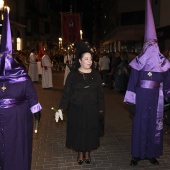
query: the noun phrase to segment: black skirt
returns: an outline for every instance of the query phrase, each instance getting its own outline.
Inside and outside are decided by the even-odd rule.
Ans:
[[[81,105],[71,104],[70,104],[67,115],[68,116],[67,123],[67,130],[66,143],[66,147],[74,149],[76,151],[83,151],[81,152],[90,151],[96,149],[100,146],[100,142],[99,138],[100,138],[99,118],[99,112],[97,104],[91,104],[91,102],[89,99],[88,95],[83,97],[83,102],[82,100]]]

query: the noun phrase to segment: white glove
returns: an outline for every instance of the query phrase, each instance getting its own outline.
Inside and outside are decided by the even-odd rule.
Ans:
[[[55,119],[57,123],[60,117],[61,120],[63,120],[63,114],[61,110],[59,109],[55,114]]]
[[[63,114],[60,108],[59,111],[58,109],[60,119],[63,120]]]

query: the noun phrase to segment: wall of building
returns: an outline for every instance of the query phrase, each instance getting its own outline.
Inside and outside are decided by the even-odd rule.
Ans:
[[[161,2],[160,7],[160,25],[158,26],[162,27],[168,25],[170,25],[170,0],[160,0],[160,4]]]
[[[20,47],[22,50],[25,46],[25,32],[26,28],[25,21],[25,0],[17,0],[13,1],[9,0],[5,0],[4,3],[5,6],[9,6],[10,8],[10,12],[9,14],[11,26],[12,38],[12,43],[13,49],[17,50],[17,38],[19,38],[21,39],[21,43]]]
[[[123,0],[116,0],[117,2],[117,9],[118,13],[127,12],[137,11],[144,10],[145,8],[145,0],[129,0],[131,1]]]
[[[114,48],[114,50],[121,50],[121,45],[122,43],[125,48],[127,42],[127,47],[131,47],[128,44],[132,44],[132,49],[128,49],[130,50],[134,50],[135,43],[133,46],[133,42],[139,44],[139,42],[143,41],[144,33],[144,27],[145,11],[144,13],[145,7],[145,1],[137,0],[132,0],[127,2],[126,0],[115,0],[114,3],[115,5],[109,8],[110,7],[106,8],[103,9],[111,10],[113,15],[113,17],[109,20],[105,21],[105,28],[109,27],[110,31],[106,30],[106,34],[103,39],[103,45],[106,46],[111,46],[108,44],[119,44],[118,46],[116,45],[113,46],[118,48]]]
[[[140,1],[142,0],[132,0],[127,2],[126,0],[115,0],[116,10],[116,20],[109,21],[114,23],[116,27],[112,27],[112,28],[111,32],[106,32],[106,34],[103,39],[102,44],[108,47],[110,43],[115,44],[117,44],[118,41],[120,45],[122,41],[123,42],[130,43],[134,40],[134,43],[138,43],[137,40],[140,43],[143,43],[145,20],[145,19],[142,15],[144,16],[145,12],[145,4],[146,0]],[[152,8],[153,13],[155,22],[155,27],[158,29],[157,33],[158,39],[158,43],[159,41],[161,51],[165,50],[168,46],[170,46],[169,42],[170,36],[170,27],[169,29],[170,21],[169,17],[170,15],[170,0],[151,0]],[[138,23],[138,19],[139,17],[144,18],[143,23]],[[108,21],[105,22],[107,28]],[[136,15],[140,16],[136,18],[135,19]],[[110,9],[113,10],[112,6]],[[141,20],[140,18],[139,21]]]

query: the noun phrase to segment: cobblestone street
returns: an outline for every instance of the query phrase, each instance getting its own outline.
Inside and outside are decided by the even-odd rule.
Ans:
[[[104,88],[106,110],[105,111],[105,133],[103,137],[101,137],[101,147],[91,153],[92,162],[89,164],[84,163],[80,166],[76,161],[77,157],[77,153],[69,149],[65,148],[66,128],[66,122],[64,121],[55,122],[54,115],[55,111],[51,110],[51,107],[57,108],[63,91],[63,77],[65,72],[62,71],[53,73],[53,82],[54,88],[50,90],[46,90],[42,89],[41,82],[34,84],[38,94],[39,100],[43,108],[41,115],[41,120],[38,129],[38,133],[34,135],[33,145],[33,149],[32,170],[83,170],[81,169],[90,170],[128,170],[132,169],[143,170],[155,169],[160,170],[170,170],[170,134],[164,134],[164,152],[163,156],[158,159],[160,165],[156,166],[152,165],[146,160],[140,161],[138,166],[134,167],[130,166],[131,155],[130,151],[131,139],[131,114],[129,113],[127,105],[123,101],[123,94],[116,91],[110,90],[108,88]]]

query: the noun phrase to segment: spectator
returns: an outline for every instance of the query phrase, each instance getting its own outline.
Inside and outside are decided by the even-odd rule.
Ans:
[[[30,62],[29,67],[28,73],[31,78],[31,79],[33,82],[37,82],[39,79],[38,71],[38,67],[36,58],[35,51],[34,49],[31,49],[31,53],[29,57],[29,64]]]
[[[99,66],[102,73],[103,81],[102,85],[103,84],[104,85],[108,85],[108,79],[107,75],[108,75],[110,69],[109,64],[110,66],[110,60],[107,53],[104,53],[102,57],[100,58],[99,62]]]
[[[52,69],[51,71],[52,65],[51,60],[49,54],[50,56],[50,51],[47,49],[46,48],[44,56],[42,58],[42,88],[47,89],[49,89],[53,87],[52,78]]]
[[[119,51],[117,51],[116,53],[115,51],[115,56],[112,61],[112,62],[111,66],[112,64],[111,73],[113,76],[112,75],[114,82],[114,87],[112,88],[118,89],[118,83],[119,85],[118,78],[118,67],[121,62],[121,56],[120,58],[121,55]]]

